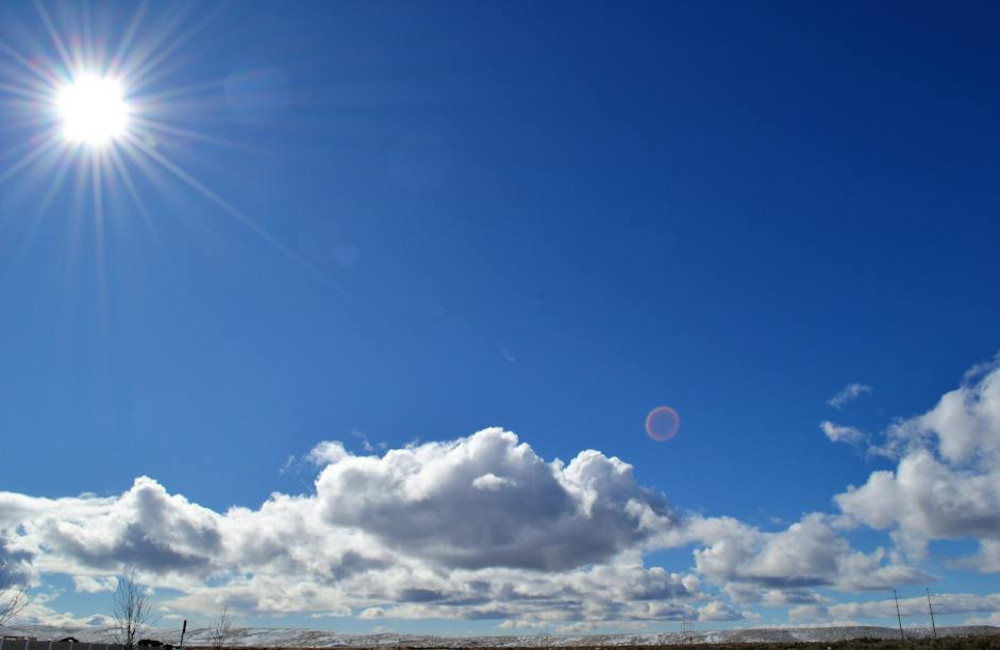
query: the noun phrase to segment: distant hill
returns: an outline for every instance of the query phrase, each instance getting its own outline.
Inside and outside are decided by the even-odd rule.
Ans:
[[[508,635],[469,637],[451,637],[387,633],[377,634],[346,634],[337,632],[291,628],[234,628],[229,645],[236,647],[278,648],[313,648],[364,647],[371,648],[401,646],[413,648],[454,648],[651,646],[690,643],[782,643],[847,641],[860,638],[899,640],[898,628],[869,626],[840,626],[834,627],[769,628],[644,634],[582,635]],[[0,629],[3,635],[32,636],[42,640],[76,637],[83,643],[113,643],[114,629],[106,627],[10,626]],[[938,627],[938,636],[994,636],[1000,639],[1000,627],[990,626]],[[210,628],[188,629],[185,641],[186,646],[209,646]],[[149,630],[144,636],[173,644],[179,644],[180,629],[160,629]],[[905,630],[908,639],[931,637],[930,628],[909,628]]]

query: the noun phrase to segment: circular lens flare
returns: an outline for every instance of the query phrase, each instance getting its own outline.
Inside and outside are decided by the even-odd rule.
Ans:
[[[659,406],[650,411],[646,418],[645,427],[648,436],[652,439],[659,442],[666,442],[675,437],[679,430],[680,424],[680,418],[677,412],[672,408],[668,406]]]
[[[128,122],[129,109],[124,97],[123,85],[117,80],[90,74],[82,74],[75,77],[72,82],[59,91],[56,100],[56,110],[62,122],[63,137],[69,142],[86,144],[94,146],[103,146],[125,133]]]

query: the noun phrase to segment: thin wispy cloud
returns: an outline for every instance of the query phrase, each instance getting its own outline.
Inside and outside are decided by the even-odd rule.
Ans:
[[[840,443],[857,444],[865,441],[867,437],[864,432],[854,427],[838,425],[830,421],[824,421],[820,423],[820,428],[824,434],[830,441]]]
[[[827,400],[828,404],[836,409],[840,409],[847,404],[854,401],[863,396],[869,394],[873,391],[873,387],[860,383],[850,383],[843,389]]]

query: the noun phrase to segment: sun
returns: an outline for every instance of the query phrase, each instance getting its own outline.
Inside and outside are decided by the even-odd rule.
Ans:
[[[103,147],[125,134],[129,119],[129,106],[125,99],[125,88],[119,80],[90,73],[83,73],[76,76],[57,92],[55,103],[56,111],[61,121],[63,138],[74,144],[84,144],[96,147]]]
[[[245,151],[244,144],[201,131],[196,125],[218,117],[220,81],[204,77],[197,68],[188,71],[170,56],[223,13],[215,10],[205,17],[174,4],[135,3],[131,20],[119,22],[113,12],[103,13],[95,26],[89,4],[78,5],[80,13],[57,2],[59,16],[50,15],[46,2],[33,2],[39,18],[39,39],[25,41],[25,53],[0,39],[0,203],[4,202],[15,177],[24,185],[13,194],[29,196],[24,187],[37,188],[40,201],[34,218],[50,210],[65,187],[74,212],[91,217],[97,242],[96,257],[103,276],[107,214],[136,214],[160,247],[154,214],[149,207],[147,192],[158,190],[174,194],[170,182],[200,195],[224,216],[262,240],[267,246],[338,293],[351,297],[338,283],[191,172],[186,163],[203,155],[201,163],[215,161],[219,151],[203,152],[203,145]],[[274,91],[253,87],[256,96]]]

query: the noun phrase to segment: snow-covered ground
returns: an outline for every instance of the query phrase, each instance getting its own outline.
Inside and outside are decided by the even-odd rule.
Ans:
[[[588,635],[526,635],[467,637],[444,637],[387,633],[364,635],[291,628],[237,628],[229,639],[232,646],[273,648],[386,647],[395,646],[438,648],[605,646],[632,646],[683,643],[839,641],[865,637],[892,639],[899,638],[898,628],[866,626],[847,626],[841,627],[773,628],[643,634]],[[41,640],[56,640],[71,636],[85,643],[113,643],[114,632],[111,628],[88,627],[11,626],[0,629],[3,635],[33,636]],[[984,626],[938,627],[938,636],[971,635],[1000,635],[1000,627]],[[184,645],[209,646],[209,628],[188,629]],[[143,636],[174,644],[179,644],[179,629],[153,629]],[[931,636],[931,629],[906,628],[907,638]]]

